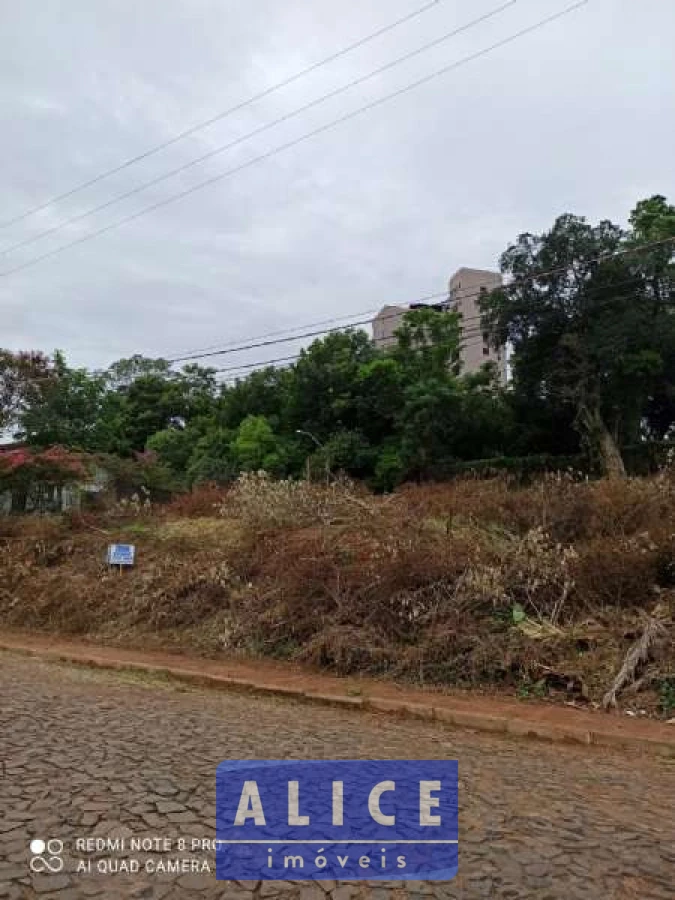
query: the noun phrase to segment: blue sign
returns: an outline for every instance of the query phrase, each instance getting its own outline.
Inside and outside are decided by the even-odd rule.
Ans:
[[[456,875],[458,866],[458,761],[436,760],[413,761],[403,760],[325,761],[254,760],[222,762],[216,773],[216,873],[219,880],[450,880]]]
[[[111,544],[108,548],[107,560],[109,565],[130,566],[134,565],[135,551],[135,546],[123,544]]]

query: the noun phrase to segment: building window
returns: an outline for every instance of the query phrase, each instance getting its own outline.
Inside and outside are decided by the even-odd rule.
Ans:
[[[483,346],[483,355],[485,356],[489,356],[489,347],[485,346]]]

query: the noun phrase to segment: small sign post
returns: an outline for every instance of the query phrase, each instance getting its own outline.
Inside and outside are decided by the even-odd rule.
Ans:
[[[112,544],[108,546],[107,561],[110,566],[119,566],[120,573],[124,567],[130,567],[134,565],[135,557],[135,545],[119,544]]]

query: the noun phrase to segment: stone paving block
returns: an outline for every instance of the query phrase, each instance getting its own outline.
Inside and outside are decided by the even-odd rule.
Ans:
[[[590,744],[529,742],[508,734],[503,719],[495,723],[495,734],[458,727],[449,732],[444,722],[407,719],[359,710],[362,697],[325,705],[291,702],[279,696],[156,689],[131,685],[104,669],[88,673],[55,666],[37,659],[2,656],[3,686],[0,727],[7,756],[19,758],[31,746],[30,763],[0,777],[0,822],[11,825],[0,833],[0,897],[5,900],[75,896],[118,899],[136,895],[136,900],[172,900],[191,896],[232,900],[310,899],[359,900],[502,897],[560,900],[594,896],[621,899],[635,886],[640,898],[665,898],[672,887],[675,773],[670,760]],[[122,834],[151,837],[213,837],[215,770],[223,759],[268,758],[331,758],[458,758],[460,773],[460,873],[454,881],[440,884],[413,882],[217,882],[213,853],[197,853],[212,864],[211,875],[181,874],[81,877],[69,872],[51,876],[29,875],[27,841],[33,836],[53,835],[67,842],[78,836]],[[156,863],[168,854],[149,854]]]

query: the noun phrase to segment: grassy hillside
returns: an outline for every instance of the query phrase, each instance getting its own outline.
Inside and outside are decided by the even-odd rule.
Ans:
[[[641,675],[639,690],[629,689],[620,698],[622,704],[668,717],[675,707],[675,652],[671,635],[675,605],[675,476],[665,473],[653,478],[589,482],[551,475],[524,489],[504,479],[409,487],[387,497],[376,497],[346,482],[326,487],[246,475],[228,492],[204,489],[156,510],[125,505],[102,514],[55,518],[5,518],[0,520],[0,626],[82,636],[121,645],[179,648],[206,655],[276,656],[322,666],[342,674],[367,673],[429,685],[456,685],[504,690],[525,698],[548,696],[581,702],[599,702],[649,616],[663,624],[661,637]],[[105,563],[106,545],[117,540],[137,545],[137,566],[131,571],[110,570]]]

